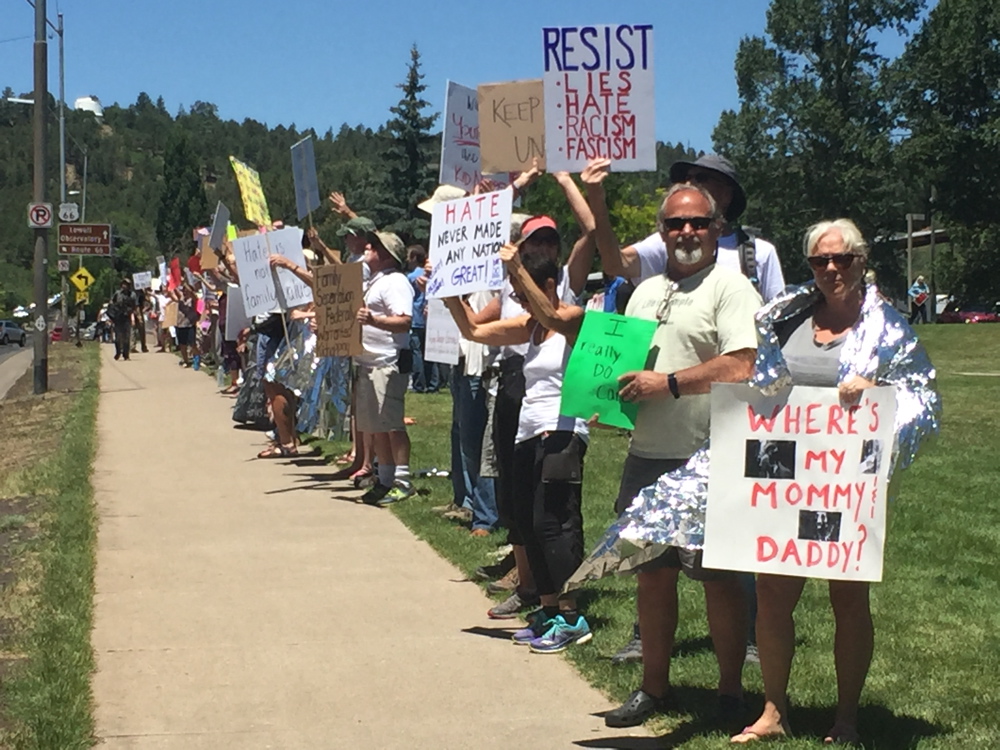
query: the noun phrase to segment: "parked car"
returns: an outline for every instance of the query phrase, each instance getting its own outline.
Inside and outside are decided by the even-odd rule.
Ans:
[[[90,341],[96,339],[97,335],[97,323],[95,322],[90,324],[83,328],[81,332],[83,339]]]
[[[991,305],[983,303],[975,303],[961,304],[951,300],[944,310],[937,316],[937,323],[969,323],[1000,322],[1000,316],[997,312],[997,304]]]
[[[26,344],[26,331],[11,320],[0,320],[0,344],[5,345],[16,341],[22,347]]]

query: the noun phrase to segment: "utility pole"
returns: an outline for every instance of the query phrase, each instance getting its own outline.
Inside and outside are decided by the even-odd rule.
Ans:
[[[36,0],[35,9],[34,76],[34,112],[33,133],[34,137],[33,198],[35,203],[45,203],[46,121],[46,108],[48,92],[47,79],[46,0]],[[42,321],[42,326],[37,324],[33,340],[33,389],[35,394],[47,393],[48,387],[47,273],[48,229],[36,228],[34,248],[34,296],[36,311],[36,321]]]

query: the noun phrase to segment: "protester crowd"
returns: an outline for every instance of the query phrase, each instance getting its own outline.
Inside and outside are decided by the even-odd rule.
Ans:
[[[902,467],[914,456],[922,424],[935,425],[940,406],[931,366],[910,327],[866,279],[867,246],[853,222],[841,217],[806,229],[804,251],[814,279],[803,286],[786,287],[775,247],[738,223],[748,201],[732,163],[717,155],[672,165],[671,181],[648,237],[618,239],[612,227],[603,186],[611,162],[593,159],[578,177],[524,172],[507,189],[521,194],[537,179],[555,179],[579,227],[579,241],[567,248],[551,217],[513,214],[511,236],[500,253],[508,275],[503,289],[443,300],[462,335],[457,366],[429,362],[426,356],[429,261],[424,246],[410,245],[350,208],[341,193],[331,193],[331,205],[342,217],[343,254],[327,246],[313,229],[303,233],[305,268],[278,254],[269,263],[311,283],[315,265],[362,262],[364,301],[357,314],[364,352],[350,360],[316,356],[316,312],[311,305],[258,317],[240,331],[227,330],[225,295],[238,293],[239,275],[231,247],[221,246],[216,269],[194,268],[155,293],[137,293],[124,281],[106,311],[115,331],[116,357],[129,358],[131,331],[154,319],[159,350],[177,345],[182,363],[196,369],[206,357],[219,365],[225,392],[237,397],[234,418],[267,426],[272,442],[257,455],[259,459],[297,456],[299,435],[340,423],[353,443],[337,476],[364,490],[359,502],[385,507],[413,496],[406,412],[407,392],[452,391],[451,501],[433,510],[465,522],[474,537],[505,531],[511,556],[476,572],[508,597],[488,611],[491,618],[527,621],[511,638],[534,653],[556,653],[592,639],[593,631],[570,583],[585,561],[582,506],[586,458],[595,422],[560,413],[565,371],[588,308],[614,312],[656,323],[646,367],[619,379],[619,399],[639,406],[613,507],[619,516],[664,524],[662,505],[651,511],[648,489],[665,477],[690,472],[709,435],[712,383],[762,383],[777,370],[796,384],[837,388],[844,405],[857,404],[866,388],[891,384],[911,408],[896,412]],[[700,550],[669,545],[637,562],[636,636],[613,661],[643,661],[642,683],[622,705],[605,716],[608,726],[628,727],[673,708],[669,667],[678,621],[677,588],[680,573],[704,585],[709,629],[718,664],[719,725],[738,729],[744,716],[742,669],[748,654],[759,654],[766,692],[763,715],[732,738],[742,743],[791,732],[786,694],[795,643],[792,615],[806,579],[705,568]],[[827,742],[856,742],[858,704],[872,655],[873,629],[866,582],[829,581],[837,639],[838,706]],[[859,340],[876,340],[892,331],[898,356],[860,367]],[[596,261],[604,274],[604,288],[590,304],[584,299],[586,280]],[[462,191],[442,185],[420,208],[465,196]],[[705,512],[691,496],[686,511]]]

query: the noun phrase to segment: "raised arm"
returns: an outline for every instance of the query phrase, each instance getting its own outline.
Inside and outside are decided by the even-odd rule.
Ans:
[[[358,216],[348,205],[343,194],[334,190],[329,195],[329,201],[334,212],[348,220],[355,218]]]
[[[324,243],[320,237],[317,230],[313,227],[309,227],[306,231],[310,246],[314,251],[320,253],[328,263],[336,265],[342,263],[341,257]]]
[[[603,182],[609,173],[611,160],[598,158],[590,161],[581,173],[581,180],[585,186],[589,205],[594,217],[596,229],[596,241],[603,272],[609,276],[622,276],[628,278],[637,278],[642,271],[636,249],[631,246],[622,249],[611,225]]]
[[[453,317],[463,337],[473,342],[494,346],[516,345],[528,342],[530,335],[530,326],[531,316],[526,314],[518,317],[482,323],[473,322],[475,315],[466,301],[457,297],[450,297],[443,300]]]
[[[507,244],[501,250],[501,257],[505,263],[512,283],[531,315],[545,328],[564,335],[572,346],[581,327],[584,312],[583,308],[573,305],[563,305],[556,307],[545,293],[539,288],[521,262],[518,247],[512,244]]]
[[[583,292],[593,260],[593,253],[596,242],[596,231],[594,215],[587,201],[568,172],[555,172],[553,176],[562,189],[581,231],[581,236],[574,245],[566,264],[571,289],[578,296]]]

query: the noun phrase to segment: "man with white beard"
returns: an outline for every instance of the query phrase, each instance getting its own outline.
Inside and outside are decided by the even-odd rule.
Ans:
[[[719,236],[725,222],[712,194],[697,185],[682,183],[669,188],[656,221],[667,251],[666,271],[649,278],[637,287],[624,314],[658,322],[645,370],[627,373],[619,380],[621,400],[638,402],[638,413],[615,507],[620,514],[642,488],[654,483],[661,475],[682,466],[702,445],[709,435],[710,389],[712,382],[742,382],[752,374],[757,342],[754,315],[762,301],[749,280],[739,272],[716,264]],[[741,670],[744,661],[748,611],[744,593],[736,573],[702,568],[701,553],[673,547],[641,567],[638,574],[638,605],[644,669],[642,686],[620,707],[605,716],[608,726],[621,727],[640,724],[652,714],[671,709],[669,669],[677,622],[677,582],[680,571],[704,584],[710,629],[720,669],[719,707],[724,719],[738,713],[742,702]],[[598,246],[614,246],[615,242],[600,182],[607,172],[594,166],[581,173],[594,211]]]

